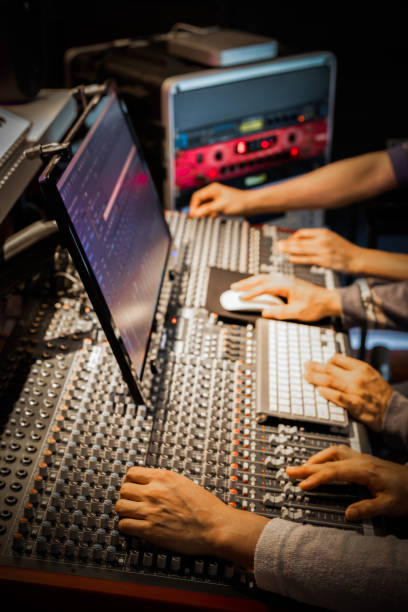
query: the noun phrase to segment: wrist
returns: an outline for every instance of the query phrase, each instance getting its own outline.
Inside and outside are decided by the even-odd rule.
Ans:
[[[325,312],[324,316],[332,316],[339,317],[341,314],[341,303],[339,294],[336,289],[330,290],[326,289],[325,291],[326,293],[324,303]]]
[[[227,559],[249,570],[253,570],[255,550],[258,539],[269,520],[265,517],[242,510],[235,509],[231,507],[227,506],[223,521],[219,521],[211,537],[213,554],[222,558]]]
[[[349,266],[349,272],[355,275],[365,274],[369,273],[370,251],[370,249],[368,249],[354,245],[352,256],[351,255]]]

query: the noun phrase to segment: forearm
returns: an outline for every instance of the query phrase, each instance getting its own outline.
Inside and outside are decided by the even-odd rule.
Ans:
[[[373,249],[362,248],[358,247],[352,262],[350,272],[353,274],[386,278],[397,280],[404,280],[408,279],[408,255],[392,253]]]
[[[360,279],[351,285],[336,289],[341,305],[341,316],[343,324],[346,329],[364,324],[374,328],[385,328],[403,331],[408,330],[408,280],[394,282],[384,281],[377,278]],[[368,297],[366,306],[363,302],[362,290],[368,293]]]
[[[263,189],[252,190],[248,196],[248,215],[306,208],[335,208],[374,197],[397,186],[395,175],[389,156],[386,151],[381,151],[335,162],[293,179],[279,183]]]
[[[408,542],[391,537],[383,538],[372,536],[363,536],[356,533],[322,527],[305,526],[274,518],[263,531],[258,541],[255,554],[255,579],[260,588],[278,593],[309,604],[336,610],[384,610],[399,610],[402,602],[406,602],[408,597],[408,584],[406,580],[408,569]]]

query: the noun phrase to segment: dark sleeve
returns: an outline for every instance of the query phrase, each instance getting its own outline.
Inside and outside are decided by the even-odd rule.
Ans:
[[[404,331],[408,330],[408,281],[391,282],[386,280],[374,278],[359,279],[350,286],[337,289],[341,304],[341,315],[343,324],[346,329],[364,324],[374,328],[384,328]]]
[[[389,446],[398,450],[408,450],[408,398],[395,390],[392,395],[385,414],[384,423],[382,431],[385,440]]]
[[[390,158],[399,187],[408,186],[408,141],[400,145],[391,148],[387,150]]]

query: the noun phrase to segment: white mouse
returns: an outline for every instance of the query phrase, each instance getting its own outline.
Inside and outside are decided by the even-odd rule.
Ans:
[[[220,303],[223,308],[228,311],[261,311],[271,305],[282,304],[282,300],[274,296],[267,294],[263,294],[249,300],[241,300],[241,296],[246,292],[240,292],[232,290],[225,290],[220,296]]]

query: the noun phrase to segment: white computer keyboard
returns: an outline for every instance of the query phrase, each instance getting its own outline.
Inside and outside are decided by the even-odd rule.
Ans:
[[[283,418],[317,422],[328,424],[344,426],[348,424],[348,415],[344,409],[325,399],[317,390],[315,386],[308,383],[304,377],[304,364],[310,360],[325,363],[337,352],[345,352],[344,335],[327,328],[272,320],[260,319],[257,323],[257,401],[256,412],[262,419],[262,415]]]

